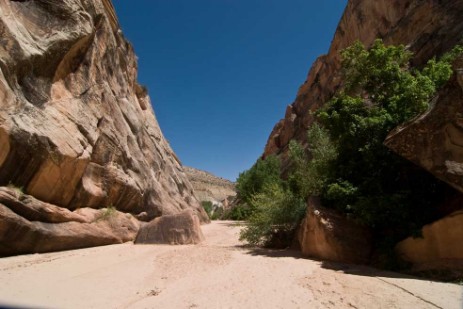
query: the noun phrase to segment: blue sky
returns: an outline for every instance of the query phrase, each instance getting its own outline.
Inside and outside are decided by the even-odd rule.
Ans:
[[[304,81],[312,63],[318,56],[327,52],[334,33],[347,1],[341,0],[314,1],[310,0],[143,0],[135,1],[113,0],[124,34],[133,45],[139,60],[139,81],[148,87],[154,109],[163,132],[184,165],[192,166],[234,181],[239,173],[251,166],[262,153],[268,137],[275,124],[283,117],[287,105],[292,103],[299,87]]]

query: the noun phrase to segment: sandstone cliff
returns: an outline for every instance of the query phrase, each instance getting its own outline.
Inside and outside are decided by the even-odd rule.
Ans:
[[[339,51],[351,45],[358,39],[368,46],[377,38],[382,38],[386,44],[403,44],[409,47],[416,55],[412,64],[419,66],[432,57],[443,53],[462,41],[463,21],[461,17],[463,13],[463,1],[459,0],[453,1],[384,0],[371,1],[367,0],[350,0],[339,24],[328,53],[318,58],[313,65],[306,80],[299,90],[293,104],[288,106],[285,117],[274,128],[265,147],[264,156],[272,154],[284,154],[291,139],[305,142],[307,129],[313,121],[313,117],[309,112],[317,109],[329,100],[342,82],[339,72],[340,64],[340,56]]]
[[[189,167],[184,167],[185,172],[188,178],[192,184],[195,192],[197,199],[201,201],[220,202],[227,200],[230,197],[236,196],[236,191],[235,184],[230,181],[216,176],[210,173],[193,168]]]
[[[121,212],[136,215],[142,213],[146,221],[162,215],[171,215],[192,207],[203,222],[208,220],[194,196],[193,190],[177,158],[163,136],[154,114],[146,89],[138,84],[136,56],[131,45],[125,40],[119,27],[115,12],[110,0],[11,1],[0,0],[0,186],[10,185],[23,189],[24,193],[39,200],[71,211],[82,208],[114,208]],[[21,242],[21,234],[11,239],[0,221],[0,242]],[[65,227],[56,223],[56,231]]]

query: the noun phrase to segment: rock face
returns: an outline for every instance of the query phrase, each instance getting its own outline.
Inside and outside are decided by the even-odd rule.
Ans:
[[[339,74],[340,62],[340,56],[339,51],[351,45],[358,40],[369,46],[376,38],[382,38],[386,44],[403,44],[408,46],[416,55],[413,61],[414,66],[422,64],[435,55],[439,55],[451,48],[462,40],[463,22],[461,18],[463,11],[463,0],[449,1],[389,0],[350,0],[337,29],[328,54],[317,59],[313,65],[304,84],[300,88],[293,104],[287,108],[285,118],[275,126],[269,138],[265,149],[264,156],[272,154],[285,154],[290,140],[295,139],[305,143],[308,127],[313,123],[313,117],[309,112],[317,109],[329,100],[342,82]]]
[[[236,196],[236,191],[235,184],[230,181],[216,176],[210,173],[193,168],[189,167],[184,167],[185,172],[192,185],[194,189],[195,195],[199,201],[207,201],[221,203],[228,203],[228,198]]]
[[[66,209],[115,207],[119,211],[136,215],[144,212],[146,221],[162,215],[170,215],[192,208],[203,222],[209,220],[194,196],[192,187],[183,171],[180,163],[162,134],[154,114],[146,89],[137,83],[137,65],[133,48],[124,38],[118,24],[114,9],[109,0],[13,1],[0,0],[0,144],[0,186],[11,184],[24,188],[25,193],[41,201]],[[74,222],[76,234],[78,222]],[[81,232],[86,233],[83,226]]]
[[[459,270],[461,274],[463,271],[463,247],[461,244],[463,237],[463,211],[458,211],[447,217],[424,227],[422,230],[422,238],[408,238],[398,244],[396,248],[397,254],[404,260],[412,263],[415,271],[442,269],[451,270]]]
[[[319,200],[315,198],[311,198],[308,203],[307,214],[300,227],[298,233],[298,241],[303,254],[307,256],[330,261],[346,263],[365,264],[369,262],[372,249],[372,236],[369,230],[359,225],[333,210],[321,207]]]
[[[169,244],[174,245],[197,244],[203,241],[204,237],[202,233],[198,217],[191,210],[187,210],[179,214],[167,216],[163,216],[152,221],[142,226],[134,243],[141,244]]]
[[[137,234],[140,224],[132,215],[123,213],[112,209],[102,209],[98,210],[87,208],[80,209],[74,212],[57,206],[42,202],[28,195],[24,194],[17,189],[0,187],[0,256],[5,256],[26,253],[38,253],[121,243],[133,240]]]
[[[443,90],[442,89],[429,110],[418,118],[398,128],[390,134],[386,140],[385,144],[395,152],[422,167],[461,192],[463,192],[463,75],[463,56],[455,62],[454,67],[456,74]]]

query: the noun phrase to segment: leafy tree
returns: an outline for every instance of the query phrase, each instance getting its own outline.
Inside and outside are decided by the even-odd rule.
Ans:
[[[459,46],[439,60],[432,59],[420,70],[411,68],[409,64],[413,54],[403,46],[386,46],[378,39],[368,51],[361,43],[356,43],[342,52],[342,65],[345,84],[343,88],[318,114],[319,120],[329,132],[331,139],[336,145],[338,155],[330,170],[334,172],[324,189],[322,195],[325,204],[351,214],[361,222],[378,229],[399,227],[401,237],[430,220],[434,215],[434,205],[444,190],[444,185],[430,175],[416,167],[411,163],[395,154],[382,144],[392,129],[416,116],[428,108],[428,104],[439,88],[448,81],[452,73],[451,63],[462,50]]]
[[[275,247],[284,247],[288,246],[293,238],[294,231],[305,213],[306,206],[305,201],[280,184],[278,183],[270,183],[264,187],[261,192],[253,196],[252,203],[254,211],[248,219],[248,223],[245,228],[241,231],[240,239],[244,240],[253,245],[259,245]]]
[[[329,136],[329,132],[317,124],[313,124],[308,131],[308,147],[310,153],[299,143],[293,140],[289,143],[289,152],[291,167],[288,179],[289,185],[292,192],[301,198],[306,199],[310,196],[315,195],[320,195],[327,182],[330,178],[331,172],[330,170],[332,161],[337,157],[337,151]]]
[[[271,155],[264,159],[258,159],[256,163],[248,170],[239,174],[236,187],[238,192],[239,199],[244,203],[249,203],[251,200],[253,195],[260,193],[266,185],[273,183],[277,183],[281,182],[280,175],[280,161],[277,156]]]

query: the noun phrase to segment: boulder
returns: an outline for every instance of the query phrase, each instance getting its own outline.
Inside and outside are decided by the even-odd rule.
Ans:
[[[429,225],[424,226],[422,230],[422,237],[414,238],[410,237],[399,243],[396,247],[396,253],[401,259],[412,264],[412,269],[416,271],[433,270],[458,270],[463,274],[463,211],[458,211],[450,215]]]
[[[5,188],[0,188],[0,256],[6,256],[20,254],[49,252],[121,243],[134,240],[138,231],[140,224],[132,215],[120,212],[112,208],[99,210],[87,208],[80,209],[74,212],[38,200],[21,192],[17,189]]]
[[[456,72],[447,85],[438,93],[429,110],[415,119],[397,128],[389,134],[385,142],[385,145],[401,156],[415,163],[463,193],[463,112],[463,57],[460,57],[454,64],[454,71]]]
[[[196,244],[201,243],[204,239],[201,229],[200,222],[197,216],[192,211],[188,210],[175,215],[164,216],[157,218],[141,227],[134,243],[141,244],[168,244],[175,245]]]
[[[367,264],[370,258],[372,247],[372,236],[370,231],[366,228],[359,225],[352,220],[347,218],[342,214],[334,210],[322,207],[318,198],[309,198],[306,216],[301,225],[298,232],[298,239],[301,250],[304,255],[310,257],[337,262],[359,264]]]

